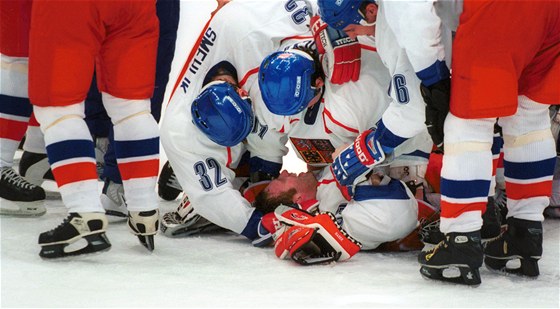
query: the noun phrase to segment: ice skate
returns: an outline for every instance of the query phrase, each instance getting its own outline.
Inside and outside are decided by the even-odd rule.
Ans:
[[[37,186],[30,183],[24,178],[16,173],[11,167],[1,167],[0,190],[0,215],[23,216],[40,216],[46,213],[46,209],[44,203],[46,197],[45,192],[40,186]]]
[[[484,262],[488,269],[508,273],[512,273],[531,277],[535,277],[539,275],[538,261],[541,257],[542,253],[543,231],[542,226],[542,222],[525,220],[514,218],[508,218],[507,223],[507,230],[498,237],[486,243],[484,250]],[[515,268],[508,262],[514,260],[519,260],[520,266]]]
[[[481,281],[479,272],[479,268],[482,264],[483,256],[481,242],[480,231],[466,233],[449,233],[445,235],[445,239],[432,249],[428,251],[422,251],[418,257],[418,260],[421,265],[420,273],[426,278],[431,279],[467,285],[479,285]]]
[[[486,210],[482,216],[483,224],[481,228],[481,237],[483,242],[488,240],[499,236],[501,232],[501,227],[502,225],[501,220],[501,216],[499,207],[496,203],[494,197],[488,197],[487,207]]]
[[[210,232],[224,229],[214,224],[197,214],[194,214],[194,210],[185,194],[180,204],[176,211],[165,213],[162,217],[161,226],[161,230],[164,235],[170,237],[183,237],[204,232]]]
[[[500,214],[500,223],[503,225],[507,224],[506,223],[506,217],[508,212],[507,205],[507,195],[505,189],[496,188],[495,194],[493,198],[494,200],[495,205],[499,214]]]
[[[109,141],[108,137],[94,137],[95,147],[96,166],[97,170],[98,177],[101,179],[105,165],[104,157],[108,149],[109,145]]]
[[[115,218],[119,218],[124,219],[128,217],[128,213],[126,205],[126,201],[124,195],[124,190],[123,185],[113,182],[106,179],[102,190],[101,203],[107,215]]]
[[[154,240],[154,236],[157,232],[159,224],[159,209],[144,211],[130,211],[128,215],[128,224],[133,234],[137,236],[141,244],[149,250],[153,251],[155,247]]]
[[[57,227],[52,230],[40,234],[38,243],[42,247],[39,255],[43,258],[58,258],[91,253],[109,250],[111,245],[105,234],[107,223],[106,215],[102,213],[69,213],[69,216]]]
[[[175,200],[178,196],[183,190],[177,179],[168,160],[162,168],[158,181],[158,195],[163,199],[168,201]]]
[[[438,219],[431,222],[427,222],[421,223],[419,234],[420,239],[424,244],[426,249],[430,249],[445,239],[445,235],[441,232],[439,228],[440,224],[440,220]]]
[[[54,181],[54,177],[46,154],[36,153],[24,151],[20,160],[19,168],[19,172],[26,180],[35,185],[39,186],[46,180]]]

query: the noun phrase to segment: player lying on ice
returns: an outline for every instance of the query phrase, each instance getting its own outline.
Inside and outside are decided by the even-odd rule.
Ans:
[[[204,86],[201,93],[193,102],[187,112],[178,110],[177,119],[183,122],[184,136],[172,139],[173,143],[164,139],[163,144],[174,165],[179,180],[183,182],[188,199],[176,213],[168,214],[176,216],[177,224],[172,224],[172,218],[163,217],[163,232],[171,235],[195,233],[205,229],[201,222],[212,223],[246,237],[251,240],[255,246],[264,246],[272,241],[272,232],[276,231],[275,219],[273,213],[264,218],[261,211],[252,207],[234,185],[236,176],[234,170],[245,152],[244,140],[251,132],[253,117],[250,100],[246,96],[246,92],[236,86],[235,79],[228,73],[227,66],[215,70],[216,74],[211,82]],[[333,240],[328,252],[332,259],[349,258],[359,250],[359,245],[346,236],[332,220],[318,220],[324,217],[316,217],[309,215],[309,220],[296,223],[302,225],[312,225],[317,233],[305,236],[310,242],[317,237]],[[188,142],[191,152],[179,151],[176,140]],[[291,214],[299,210],[291,208],[277,214],[282,222],[286,221],[287,212]],[[175,165],[175,155],[181,159]],[[307,215],[304,211],[301,216]]]

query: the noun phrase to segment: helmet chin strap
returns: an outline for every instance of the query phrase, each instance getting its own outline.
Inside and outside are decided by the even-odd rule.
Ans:
[[[364,19],[363,18],[360,22],[360,25],[365,26],[372,26],[376,25],[376,22],[369,23]]]

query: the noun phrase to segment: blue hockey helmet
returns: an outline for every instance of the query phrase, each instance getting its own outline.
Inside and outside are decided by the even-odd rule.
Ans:
[[[230,147],[238,144],[246,138],[252,129],[253,119],[253,114],[249,98],[241,98],[234,87],[225,82],[219,81],[215,81],[210,83],[203,88],[200,94],[193,102],[191,106],[191,112],[194,124],[212,141],[220,145]]]
[[[324,22],[335,29],[342,30],[351,24],[359,24],[363,17],[359,10],[363,2],[368,2],[375,3],[375,0],[318,0],[319,14]]]
[[[260,66],[258,77],[258,81],[263,101],[269,110],[274,114],[287,116],[297,114],[306,108],[317,92],[317,89],[313,86],[316,69],[315,63],[312,57],[305,52],[295,49],[291,49],[286,51],[272,53],[264,59]]]

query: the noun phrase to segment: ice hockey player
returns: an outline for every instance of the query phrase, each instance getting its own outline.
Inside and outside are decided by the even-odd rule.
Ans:
[[[214,13],[201,33],[183,68],[172,92],[170,106],[176,101],[183,100],[190,103],[199,94],[206,75],[213,66],[223,61],[229,62],[234,68],[239,78],[239,85],[248,91],[254,100],[260,100],[256,78],[258,67],[263,58],[272,52],[286,46],[310,40],[309,21],[310,8],[307,1],[294,0],[264,2],[256,1],[230,2]],[[256,112],[255,130],[267,135],[266,140],[262,134],[255,137],[258,141],[249,143],[249,148],[257,147],[265,153],[257,155],[250,154],[252,180],[277,176],[281,167],[282,158],[288,151],[286,145],[287,137],[268,126],[267,119],[262,119],[258,106]],[[171,167],[175,168],[173,162],[168,163],[160,176],[159,187],[160,194],[167,199],[174,199],[178,194],[182,186],[174,179]],[[163,190],[166,186],[169,190]]]
[[[159,213],[155,185],[159,167],[159,132],[157,124],[150,113],[150,98],[153,94],[158,36],[158,24],[154,1],[135,1],[131,2],[109,1],[65,1],[53,2],[35,1],[32,10],[30,41],[29,92],[31,102],[34,106],[34,112],[44,134],[49,162],[69,215],[59,226],[39,235],[40,257],[55,258],[107,250],[112,246],[106,236],[107,220],[99,198],[93,140],[84,121],[84,100],[89,88],[95,64],[99,89],[102,93],[104,105],[114,125],[116,156],[125,189],[129,213],[128,224],[131,230],[148,250],[154,250],[154,237],[158,228]],[[68,252],[64,249],[83,238],[89,245]]]
[[[335,85],[321,73],[321,62],[311,49],[292,49],[273,53],[263,60],[259,72],[259,83],[264,103],[273,114],[286,115],[292,124],[285,124],[283,128],[291,138],[295,134],[301,140],[307,132],[296,132],[304,124],[309,124],[307,114],[298,113],[290,115],[297,111],[296,107],[312,110],[314,105],[322,105],[317,110],[321,112],[324,123],[314,124],[314,128],[308,129],[308,133],[321,129],[335,149],[352,143],[359,133],[375,127],[390,104],[390,100],[386,94],[390,81],[389,74],[377,55],[372,41],[362,37],[360,44],[364,50],[361,54],[360,78],[355,81],[349,81],[339,85]],[[407,181],[414,181],[416,185],[421,185],[432,145],[427,129],[423,131],[399,147],[393,154],[394,159],[384,168],[386,174]],[[320,93],[320,100],[309,94]],[[298,96],[295,90],[299,88],[302,94]],[[302,118],[306,121],[296,121]]]
[[[342,229],[346,231],[348,235],[362,244],[362,250],[394,250],[398,251],[419,250],[423,247],[416,229],[420,220],[425,224],[438,218],[437,212],[434,207],[422,201],[417,201],[414,195],[403,182],[382,174],[375,173],[366,181],[354,187],[354,191],[350,192],[340,189],[329,169],[325,169],[320,173],[312,174],[311,172],[296,174],[283,171],[277,179],[271,181],[269,185],[255,198],[255,207],[265,212],[272,212],[278,204],[289,205],[296,205],[310,213],[314,214],[326,212],[334,214]]]
[[[21,176],[17,174],[13,168],[15,155],[19,145],[24,136],[32,111],[32,106],[29,101],[28,94],[28,64],[29,42],[29,30],[32,4],[32,0],[24,0],[20,1],[1,1],[0,6],[1,15],[0,26],[0,50],[2,63],[0,77],[0,209],[0,215],[33,216],[45,215],[46,209],[44,205],[45,192],[42,188],[31,183]]]
[[[560,74],[560,8],[557,3],[549,1],[519,2],[465,1],[453,45],[453,73],[450,110],[445,123],[445,148],[442,173],[442,230],[447,238],[434,250],[419,257],[423,274],[430,278],[441,280],[441,269],[454,265],[468,265],[472,268],[483,263],[490,269],[503,273],[515,273],[528,277],[536,277],[540,273],[538,263],[543,251],[543,211],[548,205],[552,190],[554,165],[556,161],[555,142],[551,132],[549,113],[549,105],[560,104],[558,81]],[[483,250],[480,245],[481,211],[490,186],[492,171],[492,158],[491,147],[496,116],[503,133],[504,169],[507,192],[507,228],[500,236],[485,243]],[[463,272],[463,279],[468,284],[480,283],[480,278],[475,275],[471,281],[468,272]],[[521,265],[510,265],[509,260],[519,260]],[[519,23],[528,26],[518,28]]]

